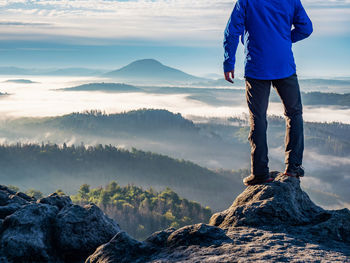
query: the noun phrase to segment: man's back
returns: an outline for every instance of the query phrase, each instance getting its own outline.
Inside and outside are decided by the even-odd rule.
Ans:
[[[290,76],[296,72],[296,68],[292,51],[292,43],[308,37],[312,32],[312,24],[301,4],[300,0],[238,0],[232,13],[226,28],[224,42],[225,51],[224,72],[232,70],[235,62],[234,57],[237,48],[239,35],[244,34],[245,54],[245,76],[258,79],[278,79]],[[291,30],[293,24],[295,29]]]

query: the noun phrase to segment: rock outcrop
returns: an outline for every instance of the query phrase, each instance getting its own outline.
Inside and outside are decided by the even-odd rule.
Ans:
[[[350,262],[350,213],[349,209],[333,210],[325,210],[312,202],[306,193],[301,190],[299,180],[276,172],[271,174],[276,178],[270,183],[247,187],[243,193],[237,197],[229,208],[212,216],[208,224],[201,223],[182,227],[178,229],[170,228],[154,233],[142,241],[136,240],[121,229],[118,224],[104,215],[99,208],[92,204],[84,207],[74,205],[68,197],[55,194],[36,201],[22,193],[15,193],[4,186],[0,186],[0,262],[84,262],[88,263],[167,262],[272,262]]]
[[[240,195],[236,198],[231,207],[221,212],[214,214],[211,218],[209,224],[225,229],[240,226],[245,226],[260,227],[272,229],[288,229],[292,231],[300,230],[314,235],[316,239],[334,240],[344,242],[350,244],[350,211],[346,209],[331,211],[323,209],[312,202],[308,196],[300,187],[300,180],[296,178],[282,175],[274,172],[273,176],[277,176],[273,182],[269,184],[250,186]]]
[[[213,215],[209,223],[186,226],[179,229],[170,228],[153,234],[142,242],[136,240],[121,231],[109,242],[101,246],[87,259],[86,263],[139,262],[248,262],[256,261],[285,262],[293,261],[316,262],[323,260],[327,262],[350,262],[350,211],[346,209],[331,211],[325,210],[313,203],[308,196],[300,187],[300,180],[274,172],[270,174],[276,179],[271,183],[247,187],[228,209]]]
[[[20,192],[16,193],[5,186],[0,186],[0,262],[82,262],[101,245],[107,242],[120,231],[119,225],[114,221],[110,219],[96,206],[92,204],[83,207],[72,204],[71,199],[67,196],[60,196],[55,193],[41,199],[36,200]]]

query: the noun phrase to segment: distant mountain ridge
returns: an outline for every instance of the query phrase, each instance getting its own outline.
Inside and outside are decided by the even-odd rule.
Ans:
[[[144,90],[135,86],[122,83],[107,83],[101,82],[103,83],[90,83],[72,87],[59,89],[58,90],[79,91],[96,91],[125,92],[144,92]]]
[[[101,76],[111,78],[116,78],[121,80],[128,81],[157,82],[168,83],[168,82],[172,83],[173,82],[178,83],[187,82],[191,83],[194,82],[205,81],[209,79],[199,77],[189,74],[177,69],[167,66],[154,59],[142,59],[134,61],[127,65],[119,69],[106,73]]]
[[[0,75],[26,75],[49,76],[96,76],[101,74],[105,72],[105,70],[98,69],[82,68],[78,67],[74,68],[75,67],[63,68],[48,68],[44,69],[32,68],[10,67],[0,67]]]

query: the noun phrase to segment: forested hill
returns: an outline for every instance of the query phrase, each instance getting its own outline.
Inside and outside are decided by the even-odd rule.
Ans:
[[[156,191],[151,187],[145,191],[142,187],[132,185],[120,186],[117,182],[113,181],[104,187],[90,188],[88,184],[83,184],[76,195],[71,196],[73,201],[78,204],[84,205],[92,202],[96,204],[110,217],[114,219],[120,224],[121,228],[125,230],[135,238],[142,240],[154,232],[158,231],[171,227],[178,228],[190,224],[201,223],[199,222],[208,223],[212,213],[209,207],[202,207],[199,203],[182,198],[178,194],[168,187],[161,191]]]
[[[313,92],[308,92],[302,94],[303,103],[307,105],[334,105],[345,106],[350,107],[350,93],[341,94],[337,93],[333,93]]]
[[[125,185],[131,183],[145,187],[153,186],[156,190],[168,186],[186,198],[200,202],[211,207],[215,210],[228,205],[223,200],[228,200],[232,193],[241,190],[241,177],[237,174],[226,175],[218,173],[198,165],[192,162],[181,159],[174,159],[167,156],[139,150],[134,148],[130,151],[110,145],[83,146],[68,146],[64,143],[62,147],[56,144],[24,144],[18,143],[14,145],[0,145],[0,180],[5,183],[15,185],[25,189],[34,188],[42,191],[46,194],[55,191],[58,187],[70,193],[74,192],[83,182],[94,186],[103,185],[113,180]]]
[[[90,132],[99,133],[104,131],[113,133],[134,131],[139,132],[152,132],[150,133],[166,131],[164,130],[184,132],[196,132],[199,130],[191,120],[186,119],[179,113],[173,113],[164,109],[144,109],[133,110],[114,114],[106,114],[98,110],[93,110],[68,114],[62,116],[41,118],[36,119],[24,118],[12,121],[9,124],[17,127],[17,129],[23,126],[34,129],[42,127],[49,128],[55,128],[63,130],[72,130],[84,132]]]

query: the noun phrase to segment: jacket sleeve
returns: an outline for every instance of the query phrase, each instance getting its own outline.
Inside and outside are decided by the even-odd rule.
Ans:
[[[313,31],[313,26],[311,21],[301,3],[300,0],[296,0],[296,5],[293,18],[293,22],[294,28],[291,32],[291,37],[292,43],[302,40],[310,36]]]
[[[235,65],[235,56],[237,48],[239,41],[239,36],[244,33],[245,9],[245,0],[237,0],[233,10],[229,19],[226,26],[224,33],[223,45],[224,49],[224,59],[223,66],[224,72],[227,72],[233,70]]]

